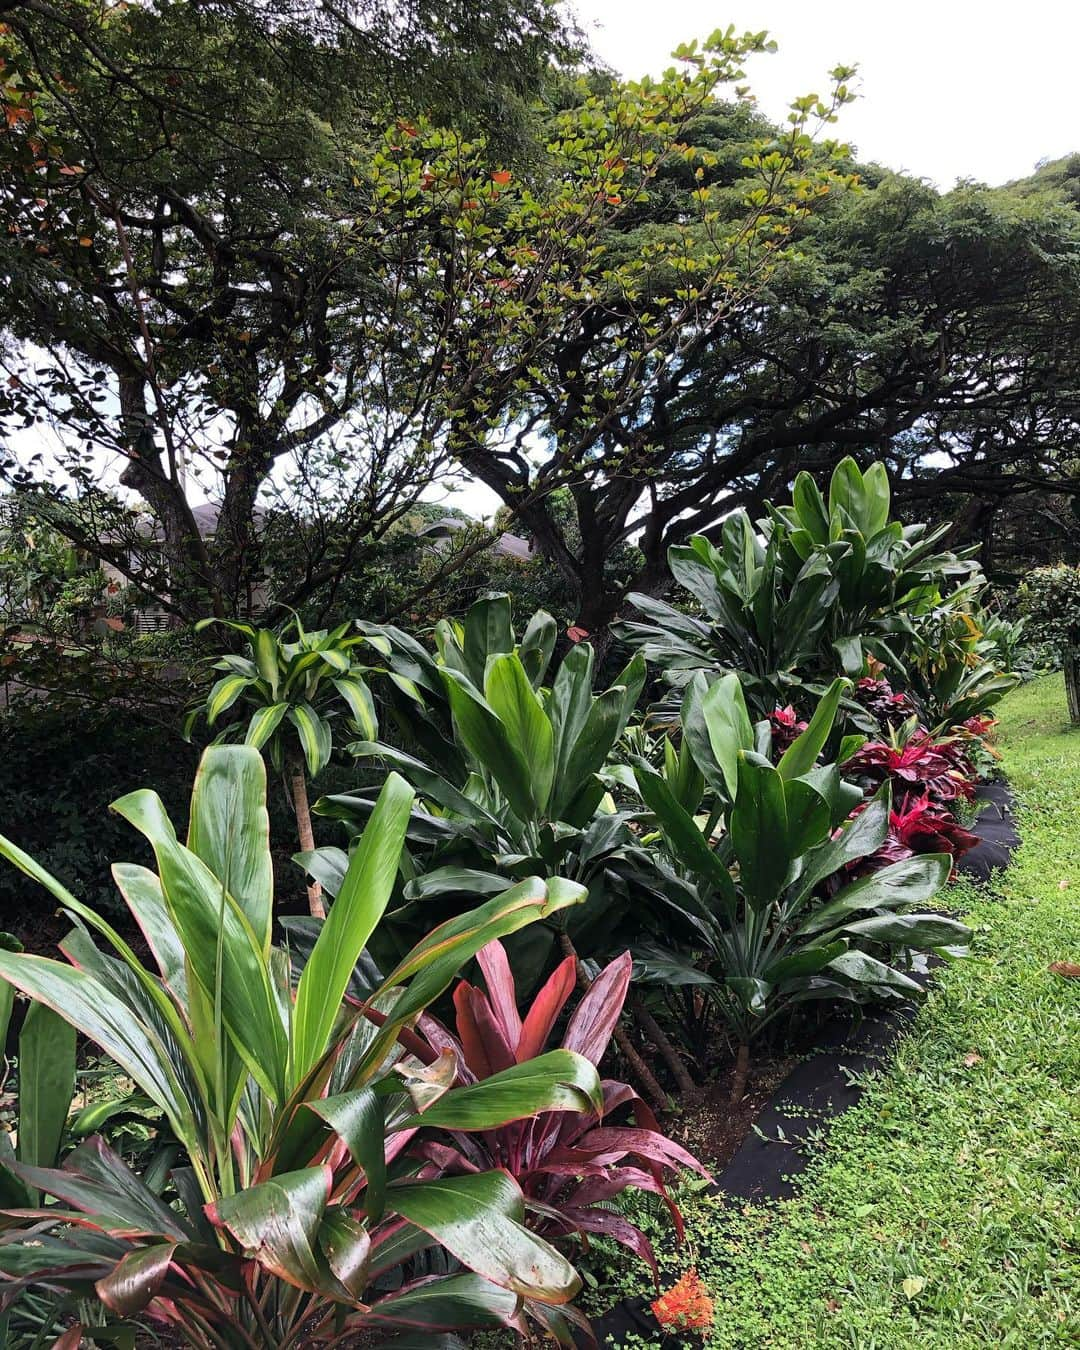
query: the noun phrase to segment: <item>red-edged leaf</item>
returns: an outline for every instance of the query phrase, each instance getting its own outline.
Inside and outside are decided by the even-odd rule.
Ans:
[[[656,1164],[674,1169],[681,1167],[692,1169],[705,1177],[710,1176],[701,1163],[675,1142],[658,1132],[627,1126],[598,1126],[581,1137],[572,1148],[559,1148],[546,1160],[549,1165],[588,1162],[594,1166],[616,1164],[629,1154]]]
[[[455,989],[453,999],[457,1015],[456,1026],[467,1064],[478,1079],[484,1079],[512,1065],[515,1061],[512,1048],[503,1037],[494,1012],[484,993],[463,981]]]
[[[168,1273],[177,1245],[174,1241],[140,1248],[127,1254],[108,1275],[97,1281],[95,1287],[102,1301],[113,1313],[126,1317],[143,1310],[158,1293]]]
[[[78,1350],[82,1343],[84,1328],[79,1324],[68,1329],[52,1343],[50,1350]]]
[[[554,1025],[576,983],[576,959],[571,956],[564,959],[551,975],[535,998],[525,1018],[520,1037],[517,1043],[516,1058],[519,1063],[539,1055],[543,1050]]]
[[[643,1232],[623,1217],[610,1210],[572,1207],[563,1207],[562,1216],[571,1227],[581,1231],[601,1234],[630,1249],[650,1267],[655,1282],[659,1280],[654,1252]]]
[[[633,959],[628,951],[610,963],[598,976],[573,1013],[563,1041],[563,1047],[578,1052],[598,1066],[607,1047],[621,1011],[629,985]]]
[[[495,940],[477,952],[477,960],[483,973],[488,992],[488,998],[505,1041],[511,1047],[517,1047],[522,1031],[522,1022],[516,1006],[516,988],[505,950],[499,940]]]

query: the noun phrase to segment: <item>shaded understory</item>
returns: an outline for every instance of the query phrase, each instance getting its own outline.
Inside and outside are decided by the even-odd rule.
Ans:
[[[1066,729],[1063,683],[1058,677],[1027,685],[1003,705],[1001,745],[1020,804],[1021,847],[1011,867],[986,888],[962,882],[953,893],[975,931],[972,957],[945,969],[887,1071],[875,1078],[859,1105],[836,1123],[793,1202],[735,1208],[721,1198],[684,1196],[690,1244],[667,1261],[667,1283],[694,1261],[717,1305],[711,1347],[943,1347],[1080,1345],[1080,982],[1050,972],[1052,961],[1080,961],[1080,733]],[[650,1293],[646,1284],[617,1283],[637,1274],[620,1261],[613,1278],[599,1268],[601,1306],[618,1293]]]

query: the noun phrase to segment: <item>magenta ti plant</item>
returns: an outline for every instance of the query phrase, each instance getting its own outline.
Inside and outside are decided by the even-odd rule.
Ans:
[[[527,1225],[551,1242],[602,1234],[632,1251],[656,1273],[655,1255],[646,1235],[611,1204],[628,1187],[655,1193],[665,1202],[680,1240],[683,1219],[666,1186],[680,1168],[710,1176],[700,1162],[662,1132],[652,1111],[626,1083],[607,1079],[602,1081],[603,1111],[590,1113],[555,1110],[484,1132],[447,1131],[445,1140],[427,1135],[416,1151],[452,1175],[467,1176],[501,1167],[517,1180],[525,1197]],[[452,1053],[461,1084],[489,1083],[543,1053],[577,985],[576,959],[567,956],[555,969],[522,1016],[518,1010],[516,984],[503,945],[495,940],[477,954],[486,989],[461,981],[454,990],[455,1035],[430,1015],[421,1018],[420,1029],[436,1054]],[[598,1067],[607,1050],[629,988],[632,960],[628,951],[602,969],[571,1013],[559,1042],[562,1051],[579,1054]],[[564,1330],[565,1310],[537,1305],[534,1316],[554,1335]]]

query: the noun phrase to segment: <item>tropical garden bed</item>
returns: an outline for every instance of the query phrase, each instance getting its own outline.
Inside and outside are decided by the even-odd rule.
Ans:
[[[777,1204],[727,1203],[724,1196],[687,1195],[683,1208],[695,1261],[714,1308],[708,1346],[924,1346],[1053,1346],[1073,1343],[1080,1313],[1080,1120],[1075,1107],[1080,1080],[1080,981],[1065,972],[1080,948],[1080,875],[1076,843],[1080,830],[1080,731],[1065,726],[1062,678],[1052,676],[1011,694],[1000,712],[1005,765],[1019,796],[1022,845],[1010,867],[984,886],[960,879],[951,897],[975,932],[972,956],[938,973],[933,990],[885,1071],[870,1075],[861,1102],[839,1120],[815,1155],[796,1199]],[[625,1264],[611,1262],[599,1300],[616,1289],[654,1298],[647,1281],[628,1283]],[[665,1249],[662,1263],[669,1281],[686,1270],[687,1255]]]
[[[605,1260],[655,1271],[657,1252],[682,1275],[655,1306],[664,1326],[683,1331],[717,1326],[710,1286],[722,1244],[706,1196],[765,1093],[827,1033],[873,1025],[873,1009],[902,1010],[923,999],[931,967],[965,960],[972,934],[946,882],[975,846],[977,783],[998,773],[990,710],[1019,678],[1005,672],[1016,633],[979,607],[983,581],[970,558],[941,549],[942,531],[892,521],[886,473],[842,462],[825,492],[800,473],[791,503],[728,517],[716,546],[702,537],[670,553],[682,605],[634,596],[638,617],[616,629],[624,663],[602,671],[593,647],[540,611],[519,627],[508,595],[486,596],[424,641],[394,626],[355,621],[327,631],[226,622],[215,682],[190,710],[188,734],[210,729],[183,835],[155,792],[140,787],[113,805],[149,848],[151,867],[118,862],[113,873],[139,939],[134,943],[9,841],[0,841],[6,859],[52,894],[72,926],[61,945],[66,961],[0,951],[5,1021],[22,993],[17,1127],[4,1160],[3,1298],[10,1344],[129,1344],[156,1322],[200,1349],[291,1350],[309,1344],[459,1345],[458,1332],[504,1328],[570,1345],[592,1335],[584,1309],[613,1294]],[[265,757],[284,780],[308,886],[309,916],[290,915],[276,901]],[[69,1118],[79,1033],[130,1080]],[[355,787],[321,796],[311,790],[334,759],[353,761]],[[318,844],[315,822],[334,822],[341,844]]]

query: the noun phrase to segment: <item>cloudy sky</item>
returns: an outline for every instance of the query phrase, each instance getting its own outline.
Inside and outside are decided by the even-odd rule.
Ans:
[[[767,29],[780,45],[778,54],[753,59],[747,74],[765,112],[780,116],[792,96],[826,88],[828,70],[838,64],[860,66],[860,101],[844,110],[838,132],[866,157],[950,187],[958,177],[996,184],[1027,174],[1038,160],[1080,149],[1080,94],[1076,63],[1080,44],[1080,7],[1072,0],[1025,0],[1021,4],[992,0],[729,0],[719,5],[710,0],[572,0],[577,13],[601,58],[625,76],[654,73],[667,66],[666,55],[679,43],[734,23],[739,31]]]

